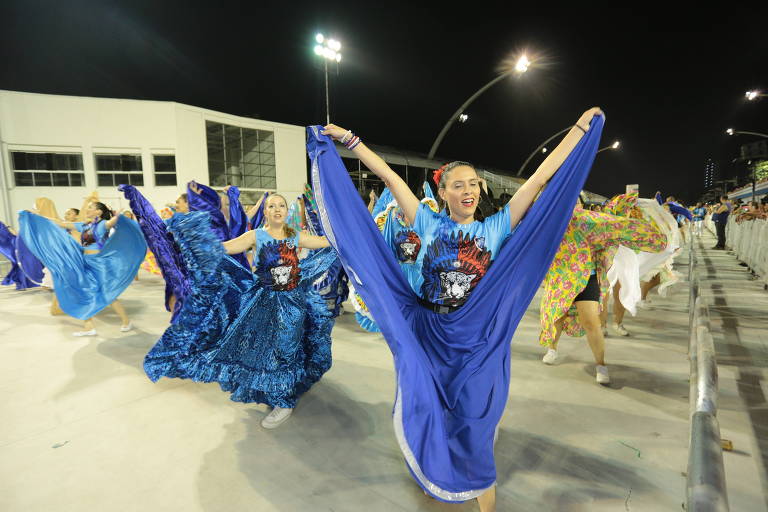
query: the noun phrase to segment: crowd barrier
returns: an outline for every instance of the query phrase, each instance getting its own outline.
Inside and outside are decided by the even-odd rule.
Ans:
[[[729,512],[722,452],[722,444],[717,416],[718,374],[714,344],[709,325],[709,312],[706,304],[699,294],[700,283],[696,266],[697,261],[695,247],[696,242],[692,236],[689,245],[689,281],[690,285],[689,308],[690,410],[691,419],[687,484],[686,510],[690,512]]]
[[[738,260],[746,264],[750,271],[764,281],[764,288],[768,288],[768,220],[760,219],[745,221],[738,224],[733,216],[729,216],[726,226],[726,247],[734,252]]]

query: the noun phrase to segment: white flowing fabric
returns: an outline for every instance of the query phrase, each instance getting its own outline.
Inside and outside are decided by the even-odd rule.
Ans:
[[[647,281],[660,272],[667,276],[664,286],[660,288],[660,292],[676,282],[675,274],[671,269],[672,262],[680,246],[680,235],[675,218],[653,199],[639,198],[637,204],[643,212],[646,218],[653,219],[668,239],[667,247],[660,253],[636,252],[621,245],[616,253],[612,266],[607,273],[611,288],[619,281],[621,287],[618,299],[624,307],[632,316],[636,316],[637,306],[641,299],[641,292],[640,283],[641,279]],[[668,266],[668,272],[662,271]]]

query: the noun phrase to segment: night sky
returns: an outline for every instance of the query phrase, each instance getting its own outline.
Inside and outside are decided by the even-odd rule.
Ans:
[[[724,136],[725,127],[768,133],[768,98],[747,103],[743,92],[756,88],[768,89],[768,9],[755,2],[748,8],[674,10],[639,4],[637,9],[565,9],[538,2],[536,9],[510,8],[494,10],[479,2],[466,2],[476,11],[417,7],[407,3],[197,2],[148,1],[40,2],[4,1],[0,7],[0,88],[28,92],[173,101],[266,120],[303,125],[324,123],[324,93],[320,60],[312,53],[315,32],[321,31],[342,41],[343,62],[331,78],[331,120],[356,132],[367,142],[426,153],[443,124],[460,104],[494,76],[503,60],[517,50],[526,49],[535,66],[521,79],[507,79],[487,92],[468,109],[469,122],[453,126],[437,154],[444,161],[459,159],[513,171],[540,142],[574,122],[589,106],[601,106],[607,115],[603,146],[619,138],[623,149],[600,153],[585,188],[608,196],[624,190],[625,183],[639,183],[644,197],[658,189],[690,201],[702,192],[705,160],[712,157],[725,175],[736,171],[730,161],[738,155],[738,146],[755,138]]]

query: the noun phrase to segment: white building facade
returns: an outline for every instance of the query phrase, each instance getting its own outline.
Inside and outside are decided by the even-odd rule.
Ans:
[[[191,179],[216,188],[235,184],[243,191],[242,202],[248,205],[265,191],[279,191],[290,200],[303,192],[307,171],[304,127],[242,117],[173,102],[80,97],[0,91],[0,221],[17,227],[17,211],[32,208],[36,197],[48,197],[54,200],[61,216],[68,207],[80,208],[85,197],[96,189],[102,202],[115,209],[124,209],[129,206],[116,187],[122,183],[134,184],[157,209],[174,202]]]

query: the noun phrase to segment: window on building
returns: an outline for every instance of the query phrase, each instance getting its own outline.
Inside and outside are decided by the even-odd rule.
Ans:
[[[233,185],[243,189],[276,189],[276,171],[274,141],[274,133],[270,131],[244,128],[207,121],[206,126],[207,144],[210,186],[215,187]]]
[[[128,184],[136,186],[144,186],[142,161],[141,155],[121,154],[95,154],[95,164],[97,176],[97,185],[107,187],[117,186],[123,184]]]
[[[31,152],[11,151],[11,161],[14,174],[14,181],[16,186],[49,186],[76,187],[85,186],[82,153],[51,153]]]
[[[153,155],[155,186],[176,186],[177,184],[176,174],[175,155]]]

